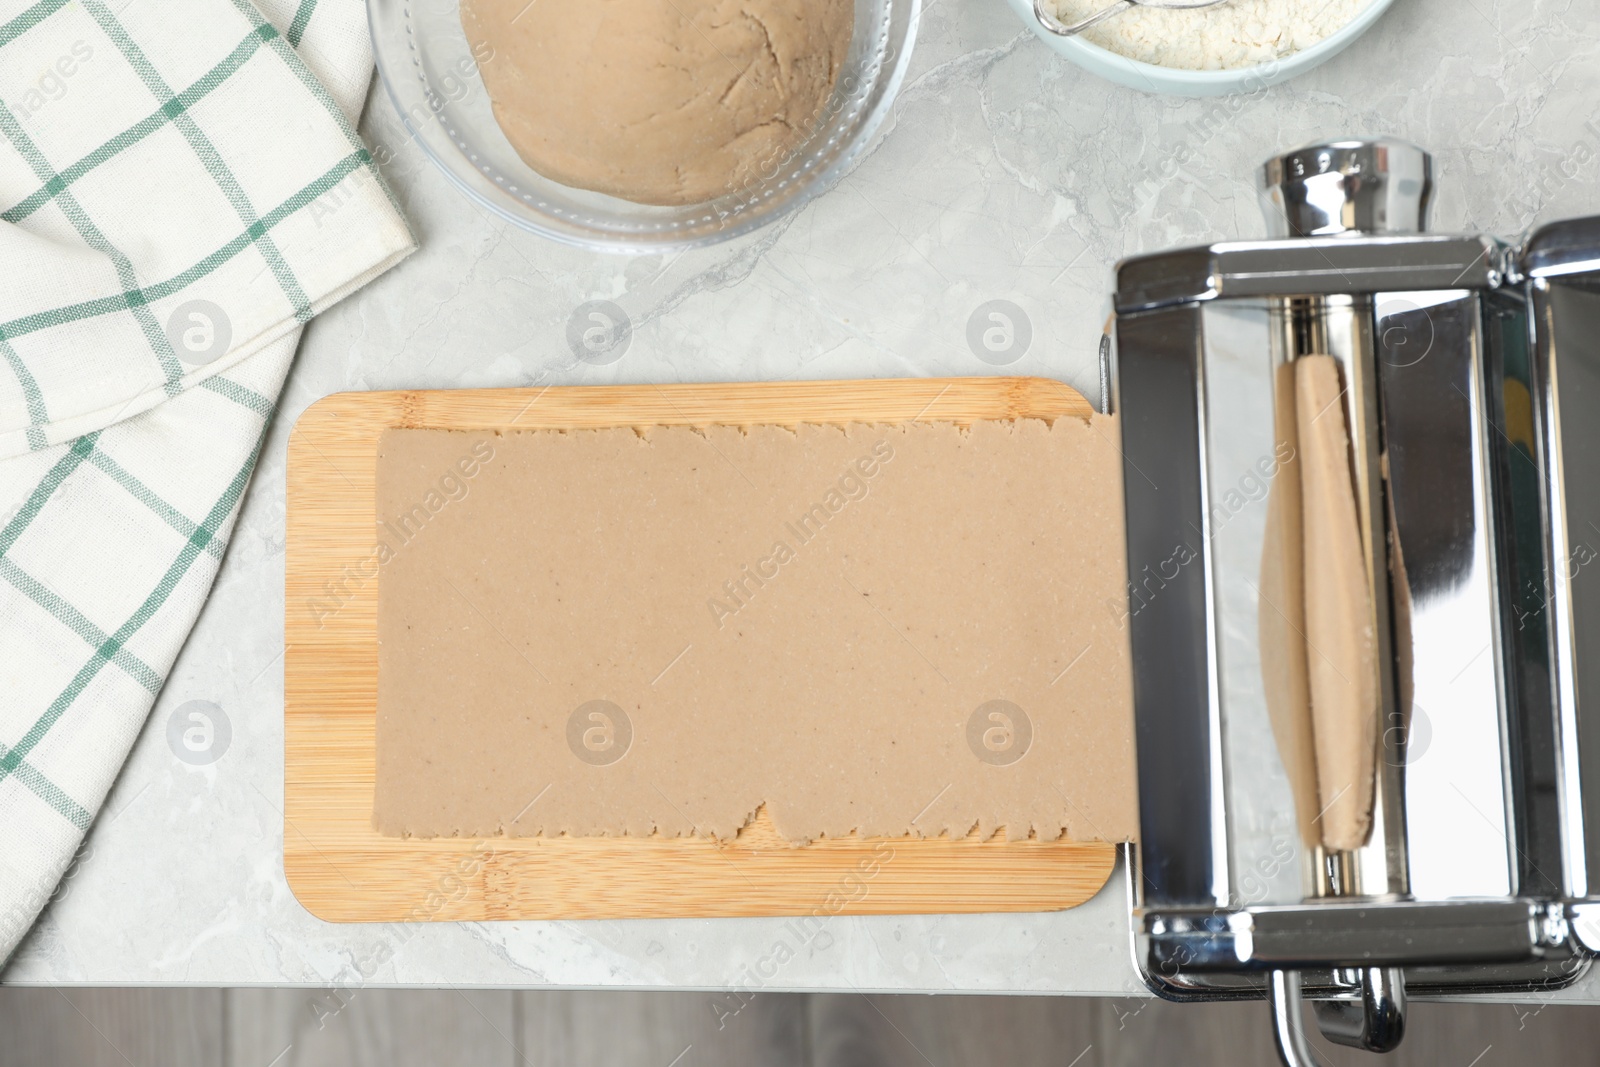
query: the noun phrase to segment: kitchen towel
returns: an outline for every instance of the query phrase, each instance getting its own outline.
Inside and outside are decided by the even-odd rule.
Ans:
[[[8,957],[47,901],[104,799],[211,587],[304,322],[409,254],[414,242],[353,128],[372,72],[363,0],[0,0],[0,344],[0,836],[0,959]]]

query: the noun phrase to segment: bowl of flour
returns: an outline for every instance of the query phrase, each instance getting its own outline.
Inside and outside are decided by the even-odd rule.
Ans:
[[[1384,14],[1394,0],[1229,0],[1214,7],[1196,10],[1133,8],[1109,18],[1074,38],[1052,34],[1036,19],[1033,0],[1007,0],[1018,14],[1048,45],[1079,66],[1116,83],[1148,92],[1190,96],[1214,96],[1255,90],[1290,79],[1330,59],[1352,43]],[[1105,8],[1112,0],[1041,0],[1046,12],[1069,25]]]

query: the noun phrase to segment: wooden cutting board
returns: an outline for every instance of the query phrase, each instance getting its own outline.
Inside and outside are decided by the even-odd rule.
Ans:
[[[376,636],[377,578],[360,574],[374,542],[376,451],[384,428],[533,429],[867,422],[954,421],[1089,415],[1089,402],[1065,384],[1036,377],[346,393],[327,397],[306,410],[290,434],[287,481],[284,864],[287,881],[304,907],[328,921],[448,921],[692,916],[809,915],[1057,910],[1081,904],[1102,888],[1114,864],[1115,846],[1108,843],[853,837],[793,848],[777,835],[763,813],[735,839],[573,838],[407,839],[381,836],[372,828],[378,651]]]

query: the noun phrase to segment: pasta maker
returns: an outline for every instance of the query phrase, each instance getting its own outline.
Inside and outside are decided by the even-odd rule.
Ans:
[[[1579,979],[1600,943],[1600,657],[1588,651],[1600,640],[1600,217],[1550,223],[1521,243],[1426,232],[1434,175],[1430,155],[1406,142],[1374,138],[1312,145],[1268,161],[1260,177],[1270,236],[1135,257],[1117,267],[1115,400],[1122,431],[1141,836],[1127,852],[1135,963],[1154,992],[1173,999],[1271,998],[1278,1049],[1289,1067],[1319,1063],[1302,1021],[1305,999],[1326,1039],[1382,1053],[1402,1039],[1407,997],[1548,991]]]

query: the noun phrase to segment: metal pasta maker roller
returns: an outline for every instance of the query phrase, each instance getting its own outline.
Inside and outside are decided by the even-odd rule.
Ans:
[[[1600,942],[1600,659],[1586,652],[1600,639],[1600,217],[1552,223],[1522,243],[1425,233],[1433,182],[1430,156],[1406,142],[1370,139],[1309,146],[1266,163],[1261,190],[1272,236],[1132,258],[1118,265],[1115,396],[1122,423],[1130,584],[1126,619],[1133,659],[1141,837],[1127,854],[1136,962],[1151,988],[1169,998],[1271,997],[1279,1052],[1290,1066],[1317,1062],[1302,1022],[1305,997],[1327,1039],[1379,1052],[1402,1039],[1407,996],[1550,990],[1578,979]]]

